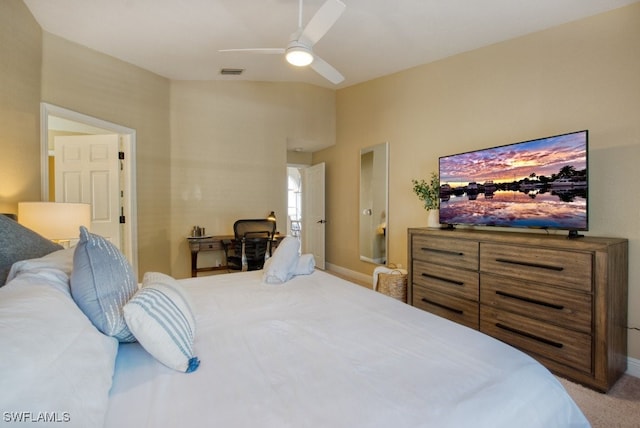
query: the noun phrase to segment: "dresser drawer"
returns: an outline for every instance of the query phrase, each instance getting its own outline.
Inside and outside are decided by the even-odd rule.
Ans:
[[[521,280],[482,273],[480,277],[480,300],[482,304],[501,310],[506,310],[533,318],[590,334],[592,326],[592,298],[590,294],[545,285]]]
[[[475,301],[479,300],[479,274],[475,271],[471,271],[439,265],[430,264],[425,262],[414,260],[412,268],[412,279],[414,284],[419,285],[428,290],[432,290]]]
[[[477,330],[479,327],[479,316],[478,303],[426,289],[420,286],[414,286],[412,305],[416,307]]]
[[[481,331],[525,351],[542,356],[557,362],[587,373],[592,373],[592,343],[590,334],[582,333],[549,324],[520,315],[498,310],[481,305],[480,326]]]
[[[412,258],[434,264],[465,268],[471,270],[478,270],[478,242],[472,241],[433,237],[414,235],[412,243]]]
[[[533,281],[590,292],[592,288],[592,253],[565,251],[541,248],[488,243],[480,243],[480,271],[489,273],[509,276],[520,279]]]
[[[202,241],[199,243],[199,247],[200,251],[205,251],[222,250],[225,248],[224,247],[221,240],[214,240],[210,241]]]

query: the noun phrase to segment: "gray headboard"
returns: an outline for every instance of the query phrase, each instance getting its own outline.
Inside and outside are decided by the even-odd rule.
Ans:
[[[5,215],[0,215],[0,286],[4,285],[11,266],[18,261],[27,259],[38,258],[57,250],[63,249],[63,247],[45,238],[33,231],[21,225],[9,216]]]

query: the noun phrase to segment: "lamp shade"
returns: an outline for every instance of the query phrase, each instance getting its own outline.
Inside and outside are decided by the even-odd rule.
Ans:
[[[18,204],[18,222],[24,226],[51,240],[68,240],[78,238],[79,234],[79,227],[82,225],[90,229],[91,219],[90,204],[74,203],[40,202],[22,202]]]

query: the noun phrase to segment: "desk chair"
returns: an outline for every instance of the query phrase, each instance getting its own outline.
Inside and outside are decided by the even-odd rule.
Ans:
[[[234,240],[223,240],[223,245],[227,262],[228,268],[232,270],[258,270],[263,268],[265,259],[272,255],[272,243],[275,233],[277,222],[265,219],[241,219],[234,223]]]

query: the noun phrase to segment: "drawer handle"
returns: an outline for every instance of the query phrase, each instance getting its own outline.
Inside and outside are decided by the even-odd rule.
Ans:
[[[556,271],[561,271],[565,269],[562,267],[535,263],[525,262],[506,259],[498,258],[494,260],[501,263],[512,264],[531,267],[539,268]]]
[[[548,307],[553,309],[560,310],[564,309],[564,306],[562,305],[555,304],[538,300],[526,297],[516,295],[500,291],[494,292],[498,295],[505,297],[523,301],[530,303],[536,304],[542,306]]]
[[[448,306],[429,300],[425,298],[420,299],[426,303],[454,312],[461,315],[464,313],[463,311],[458,309],[452,308]]]
[[[500,323],[496,323],[495,326],[501,329],[535,340],[548,345],[558,348],[563,348],[563,344],[555,341],[538,336],[521,330],[510,327]]]
[[[463,256],[464,254],[465,253],[447,250],[436,249],[424,247],[421,247],[421,250],[424,251],[436,253],[451,255],[459,256]]]
[[[421,276],[438,280],[452,284],[459,286],[463,286],[464,282],[454,280],[447,278],[429,274],[425,273],[421,273]]]

